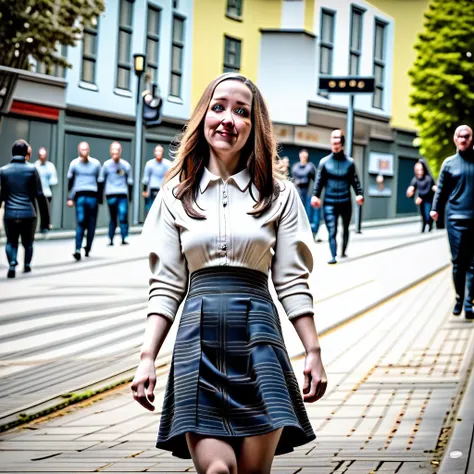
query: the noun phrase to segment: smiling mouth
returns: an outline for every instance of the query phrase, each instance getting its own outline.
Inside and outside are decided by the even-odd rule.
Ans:
[[[216,133],[224,137],[236,137],[237,135],[233,133],[221,131],[217,131]]]

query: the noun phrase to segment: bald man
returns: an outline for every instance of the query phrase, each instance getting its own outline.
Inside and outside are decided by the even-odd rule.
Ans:
[[[86,246],[84,248],[86,257],[88,257],[90,252],[95,234],[98,210],[98,205],[102,203],[102,192],[98,181],[101,168],[100,162],[96,159],[89,156],[89,145],[86,141],[78,144],[78,150],[79,156],[71,162],[67,173],[69,194],[67,204],[70,207],[76,206],[76,227],[75,250],[73,256],[77,261],[81,259],[81,249],[84,236],[87,232]]]
[[[114,238],[117,225],[119,223],[123,245],[129,244],[126,239],[128,235],[128,204],[131,199],[133,192],[133,179],[131,166],[127,161],[121,158],[122,148],[120,142],[113,142],[110,146],[110,153],[111,159],[107,160],[102,167],[98,182],[105,184],[105,194],[109,210],[110,217],[109,226],[109,245],[114,246]]]
[[[143,190],[142,194],[145,199],[145,211],[148,213],[157,195],[163,184],[167,172],[171,166],[171,161],[165,158],[164,157],[164,147],[161,145],[157,145],[154,150],[154,158],[148,161],[147,162],[144,169],[142,182],[143,186]]]
[[[446,225],[452,257],[453,269],[453,280],[456,293],[456,300],[453,310],[454,316],[458,316],[462,313],[463,305],[466,319],[470,320],[474,319],[473,311],[474,291],[474,167],[473,130],[468,125],[460,125],[454,133],[454,142],[457,148],[457,153],[444,161],[439,176],[438,188],[434,198],[430,215],[436,222],[442,209],[446,206]]]
[[[53,163],[48,160],[48,153],[45,147],[41,147],[38,151],[38,160],[34,164],[39,174],[41,181],[42,185],[43,193],[47,200],[50,205],[52,200],[52,192],[51,187],[52,187],[58,184],[58,180],[56,168]],[[48,232],[50,228],[44,229],[46,228],[41,227],[41,232]]]

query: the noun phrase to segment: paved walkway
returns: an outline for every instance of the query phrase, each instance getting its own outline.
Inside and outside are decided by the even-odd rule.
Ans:
[[[272,473],[329,474],[381,472],[403,474],[436,472],[466,380],[474,346],[474,324],[451,315],[452,293],[449,271],[446,270],[360,317],[326,334],[322,339],[322,352],[329,379],[328,392],[322,400],[306,407],[318,436],[317,440],[275,460]],[[0,472],[111,472],[194,472],[191,461],[177,460],[167,453],[154,449],[154,444],[160,413],[148,413],[131,399],[129,388],[125,387],[114,391],[95,403],[90,401],[57,414],[48,419],[13,430],[0,436]],[[157,404],[161,404],[166,376],[163,372],[159,377]],[[301,378],[303,359],[294,358],[295,373]]]
[[[106,247],[106,237],[97,239],[90,258],[76,263],[71,257],[72,241],[49,241],[37,243],[34,272],[26,277],[20,274],[14,281],[0,280],[0,425],[16,422],[20,414],[32,415],[64,401],[63,395],[92,388],[102,388],[130,376],[138,361],[138,353],[142,340],[145,321],[144,314],[147,296],[146,281],[146,259],[137,236],[131,236],[129,246]],[[443,232],[420,236],[418,223],[363,230],[365,234],[352,236],[349,258],[334,266],[327,265],[329,250],[326,242],[316,245],[315,269],[312,278],[318,332],[322,333],[366,310],[448,264],[447,240]],[[290,356],[301,355],[303,348],[290,322],[282,313],[283,332]],[[158,364],[165,363],[169,360],[178,323],[173,326],[160,354]]]

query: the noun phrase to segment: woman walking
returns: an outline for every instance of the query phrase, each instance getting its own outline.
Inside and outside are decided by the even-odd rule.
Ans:
[[[144,237],[149,247],[150,279],[148,321],[138,368],[131,388],[135,399],[147,409],[154,411],[155,359],[173,321],[179,305],[187,294],[180,322],[164,401],[157,446],[183,458],[192,458],[198,473],[269,473],[274,455],[286,453],[315,438],[302,401],[312,402],[322,397],[328,384],[321,359],[319,342],[313,319],[313,301],[307,280],[313,266],[311,228],[294,185],[278,176],[276,146],[268,110],[257,87],[244,76],[229,72],[220,76],[209,84],[194,111],[182,138],[172,170],[154,203],[144,226]],[[269,269],[279,299],[306,349],[303,396],[299,390],[283,340],[277,311],[268,289]]]
[[[410,184],[406,192],[407,198],[413,198],[416,191],[418,195],[414,203],[419,206],[422,219],[422,227],[421,232],[424,234],[426,227],[429,233],[432,229],[433,221],[430,215],[431,208],[436,189],[436,184],[425,163],[421,160],[414,165],[414,173],[415,175]]]

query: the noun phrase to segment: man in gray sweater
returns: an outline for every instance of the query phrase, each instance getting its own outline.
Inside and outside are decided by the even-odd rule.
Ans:
[[[78,146],[79,157],[75,158],[70,164],[67,176],[69,194],[67,203],[69,207],[76,206],[76,227],[75,250],[73,257],[77,260],[81,260],[81,251],[82,243],[85,233],[87,232],[86,246],[84,248],[86,257],[88,257],[91,249],[95,233],[98,211],[98,205],[102,203],[102,193],[99,187],[98,180],[101,168],[100,162],[96,159],[89,156],[89,144],[86,142],[81,142]]]

